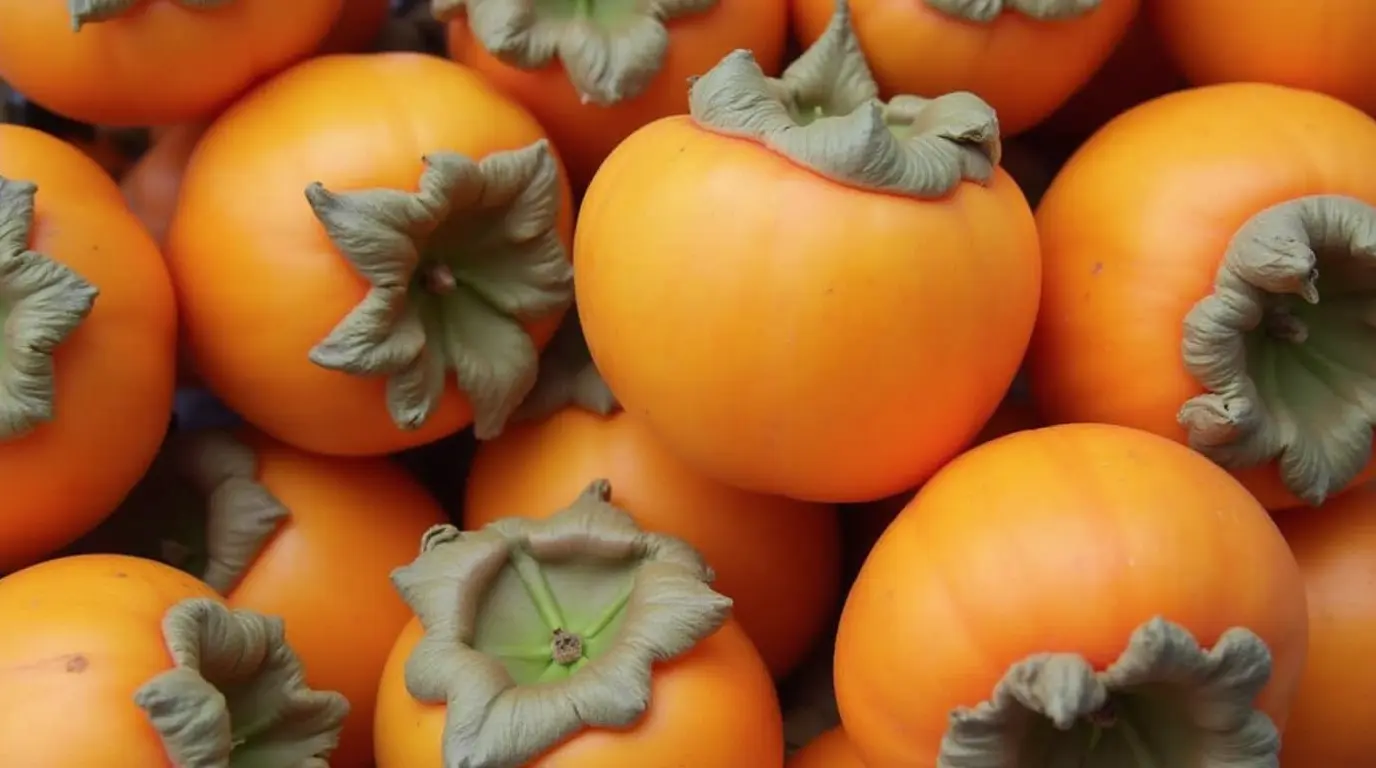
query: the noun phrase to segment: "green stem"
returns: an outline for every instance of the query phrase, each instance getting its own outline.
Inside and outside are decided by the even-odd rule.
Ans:
[[[485,651],[490,654],[505,659],[524,661],[548,661],[550,657],[550,651],[547,645],[538,649],[489,648]]]
[[[509,555],[514,571],[529,595],[541,618],[547,626],[550,632],[568,627],[562,612],[537,560],[521,547],[512,547]]]
[[[577,16],[583,18],[591,18],[594,13],[594,0],[574,0],[574,11]]]

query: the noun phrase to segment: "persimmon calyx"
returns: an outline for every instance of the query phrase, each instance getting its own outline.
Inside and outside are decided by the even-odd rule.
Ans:
[[[190,599],[173,606],[163,618],[162,632],[174,665],[136,690],[135,703],[145,712],[173,763],[184,768],[328,768],[327,759],[336,746],[350,705],[341,693],[315,691],[306,685],[302,663],[287,643],[282,619],[234,609],[211,599]]]
[[[1055,21],[1071,19],[1090,13],[1101,5],[1102,0],[925,0],[929,6],[947,15],[966,21],[978,23],[990,23],[1006,12],[1016,12],[1038,21]]]
[[[37,186],[31,182],[15,181],[0,176],[0,324],[5,329],[0,342],[0,441],[22,437],[55,417],[54,351],[65,342],[91,312],[99,290],[72,269],[28,247],[34,226]]]
[[[1272,768],[1277,765],[1280,743],[1279,733],[1269,718],[1252,704],[1270,678],[1272,662],[1268,646],[1249,629],[1235,628],[1224,632],[1212,649],[1205,651],[1187,629],[1157,617],[1136,629],[1119,659],[1103,671],[1097,671],[1080,655],[1061,653],[1038,654],[1011,666],[987,702],[953,711],[938,755],[937,768],[1002,768],[1006,766],[1073,765],[1085,768],[1155,768],[1225,765],[1241,768]],[[1035,762],[1020,756],[1037,755]]]
[[[290,516],[290,510],[257,480],[257,457],[253,449],[224,430],[199,430],[174,436],[169,445],[181,476],[187,479],[204,500],[204,562],[196,574],[219,593],[226,594],[237,584],[266,544]]]
[[[1182,350],[1184,366],[1207,392],[1186,402],[1177,415],[1191,446],[1226,468],[1241,469],[1276,461],[1284,484],[1299,498],[1316,506],[1351,483],[1370,461],[1376,415],[1376,367],[1370,351],[1376,347],[1376,207],[1346,196],[1314,195],[1278,204],[1253,216],[1239,229],[1226,250],[1212,293],[1198,302],[1185,317]]]
[[[354,375],[386,377],[387,406],[395,425],[408,430],[423,426],[440,403],[449,370],[472,405],[475,431],[480,440],[497,436],[536,382],[540,355],[523,324],[561,314],[573,301],[572,268],[556,227],[562,202],[559,168],[547,141],[541,140],[522,149],[492,153],[478,161],[450,152],[428,155],[417,192],[377,189],[335,193],[316,183],[306,190],[307,199],[334,245],[370,286],[362,301],[309,354],[315,365]]]
[[[391,575],[395,585],[426,631],[405,665],[407,691],[420,702],[448,705],[442,746],[444,764],[453,768],[512,768],[523,765],[584,727],[623,728],[633,725],[650,704],[652,666],[687,652],[727,621],[732,601],[709,588],[713,573],[693,547],[675,538],[642,532],[628,515],[610,504],[610,484],[598,479],[567,508],[545,520],[501,519],[478,531],[459,533],[449,525],[427,532],[423,554]]]
[[[586,343],[575,307],[566,314],[562,324],[542,355],[537,383],[520,407],[513,416],[512,421],[541,420],[567,407],[576,407],[601,416],[607,416],[619,409],[620,405],[595,366]]]
[[[486,50],[510,65],[525,69],[541,69],[557,59],[584,103],[608,106],[640,96],[661,70],[670,42],[667,21],[710,11],[720,0],[557,0],[533,4],[528,0],[433,0],[435,17],[447,21],[465,11],[469,29]]]
[[[78,32],[85,24],[103,22],[123,16],[144,0],[67,0],[72,29]],[[236,0],[175,0],[173,1],[192,10],[208,10],[228,5]]]
[[[988,182],[1000,157],[1001,147],[995,110],[972,93],[958,92],[931,99],[900,95],[885,104],[852,28],[848,5],[842,0],[823,35],[776,79],[767,77],[748,50],[736,50],[690,86],[690,116],[701,127],[721,134],[750,139],[825,177],[853,187],[920,198],[940,198],[952,193],[963,181]]]

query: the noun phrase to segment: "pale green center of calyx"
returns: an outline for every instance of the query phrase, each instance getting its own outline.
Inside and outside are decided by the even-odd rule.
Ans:
[[[612,562],[579,557],[557,562],[541,562],[521,547],[513,547],[509,561],[494,581],[479,614],[472,648],[500,660],[517,684],[524,685],[565,679],[602,654],[615,642],[623,622],[633,582],[635,562]]]

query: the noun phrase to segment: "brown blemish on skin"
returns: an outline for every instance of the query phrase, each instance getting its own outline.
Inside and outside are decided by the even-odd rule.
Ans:
[[[69,673],[79,674],[85,671],[89,666],[89,661],[84,655],[78,653],[70,656],[67,660],[65,666],[65,670]]]

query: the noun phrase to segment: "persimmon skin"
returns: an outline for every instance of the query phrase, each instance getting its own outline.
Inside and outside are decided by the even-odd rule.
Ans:
[[[196,145],[208,125],[203,123],[189,123],[169,127],[158,136],[149,148],[119,180],[121,191],[132,212],[139,218],[156,242],[162,244],[174,213],[185,168]]]
[[[1179,91],[1145,103],[1114,119],[1080,148],[1058,175],[1036,211],[1043,256],[1042,305],[1027,362],[1036,408],[1048,422],[1103,422],[1138,428],[1184,442],[1187,434],[1175,419],[1182,404],[1205,391],[1184,367],[1181,350],[1184,318],[1194,304],[1213,291],[1216,273],[1231,238],[1246,220],[1269,206],[1314,193],[1347,195],[1376,205],[1376,178],[1363,170],[1376,162],[1376,121],[1352,107],[1320,94],[1266,84],[1230,84]],[[1285,488],[1273,463],[1235,473],[1268,509],[1282,509],[1303,503]],[[1376,464],[1369,463],[1354,485],[1374,476]]]
[[[389,17],[391,5],[389,0],[343,0],[343,6],[333,26],[320,47],[320,53],[364,53],[377,40]]]
[[[933,97],[955,91],[973,91],[996,109],[1002,136],[1013,136],[1037,125],[1084,85],[1109,56],[1137,12],[1139,0],[1103,0],[1098,9],[1065,21],[1039,22],[1017,12],[1007,12],[989,24],[976,24],[946,15],[921,0],[849,0],[854,28],[881,90],[887,96],[906,94]],[[820,37],[835,10],[835,0],[792,0],[793,20],[800,38],[808,46]]]
[[[710,133],[682,116],[650,124],[626,140],[605,164],[584,198],[575,237],[575,289],[584,330],[598,368],[631,414],[646,421],[667,447],[704,474],[736,487],[807,500],[838,502],[876,499],[916,486],[967,443],[996,408],[1020,364],[1036,313],[1040,268],[1033,218],[1017,185],[999,168],[986,187],[966,182],[938,202],[867,192],[832,182],[752,142]]]
[[[782,723],[772,679],[746,634],[734,620],[730,620],[684,655],[655,667],[648,711],[633,727],[622,731],[584,729],[522,768],[669,768],[673,766],[774,766],[783,764]],[[405,690],[404,665],[423,632],[418,620],[412,620],[400,635],[382,676],[375,724],[376,768],[441,768],[441,737],[446,707],[418,702]]]
[[[1277,516],[1278,526],[1290,545],[1307,585],[1310,653],[1282,740],[1281,768],[1309,768],[1313,766],[1354,766],[1366,764],[1376,752],[1376,735],[1370,725],[1370,703],[1376,696],[1376,671],[1366,663],[1376,645],[1376,534],[1376,486],[1368,484],[1341,495],[1316,510],[1293,510]]]
[[[0,633],[0,765],[55,768],[174,768],[146,715],[134,702],[134,692],[151,678],[173,666],[160,629],[163,616],[175,603],[192,598],[218,599],[211,588],[188,574],[149,560],[118,555],[82,555],[48,561],[0,579],[0,615],[4,616],[5,631]]]
[[[447,521],[437,503],[399,467],[382,458],[329,458],[304,453],[255,434],[243,435],[258,459],[258,480],[292,512],[225,599],[232,606],[284,618],[288,642],[302,659],[311,688],[343,693],[352,705],[338,746],[329,759],[333,768],[370,768],[373,759],[372,720],[379,678],[397,636],[412,614],[388,580],[392,570],[413,561],[422,535],[430,527]]]
[[[1230,627],[1246,627],[1265,640],[1273,656],[1272,678],[1256,703],[1281,729],[1306,660],[1307,622],[1304,587],[1293,556],[1265,511],[1230,475],[1190,449],[1150,433],[1110,425],[1072,424],[1013,433],[963,454],[930,480],[882,536],[862,568],[843,610],[835,654],[837,699],[846,731],[864,760],[871,765],[933,768],[951,709],[987,700],[1008,667],[1038,652],[1076,652],[1100,669],[1117,659],[1135,628],[1159,615],[1184,627],[1207,649]]]
[[[209,128],[189,161],[165,251],[180,299],[185,342],[198,377],[231,409],[274,438],[311,452],[332,455],[378,455],[432,442],[471,423],[471,407],[450,376],[440,406],[419,429],[398,429],[386,409],[385,377],[356,377],[311,363],[308,354],[363,297],[369,286],[332,244],[303,195],[307,186],[317,180],[335,192],[377,187],[415,191],[427,152],[454,151],[476,159],[497,151],[521,149],[545,137],[542,128],[529,114],[485,84],[476,73],[439,58],[415,53],[322,56],[289,70],[240,100]],[[527,328],[539,348],[550,338],[560,319],[554,316]],[[565,186],[558,231],[571,244],[572,206]]]
[[[0,573],[13,570],[38,560],[83,535],[110,514],[150,467],[169,425],[175,377],[176,309],[169,279],[155,244],[126,206],[114,181],[91,159],[60,140],[28,128],[0,124],[0,177],[37,183],[36,214],[29,247],[73,269],[100,290],[91,312],[54,354],[54,419],[13,440],[0,440]]]
[[[1245,81],[1269,83],[1316,91],[1338,98],[1370,113],[1376,112],[1376,89],[1369,74],[1376,69],[1376,51],[1370,43],[1376,35],[1376,7],[1362,0],[1310,0],[1300,5],[1286,0],[1154,0],[1144,5],[1171,56],[1190,81],[1200,85]]]
[[[51,110],[74,119],[103,125],[136,126],[192,121],[213,114],[258,81],[313,53],[332,26],[345,0],[295,0],[287,12],[278,0],[239,0],[214,9],[192,9],[172,0],[154,0],[137,5],[118,19],[85,25],[79,32],[73,32],[67,3],[60,0],[0,0],[0,78],[9,81],[17,90]]]
[[[777,74],[782,65],[788,30],[788,0],[718,0],[718,5],[707,12],[682,16],[667,22],[670,40],[661,71],[645,90],[636,97],[607,107],[585,104],[557,60],[540,69],[526,70],[507,64],[488,52],[472,35],[464,18],[456,18],[448,24],[449,57],[478,71],[502,91],[531,111],[546,129],[564,157],[575,189],[583,189],[612,150],[635,130],[658,119],[688,112],[688,79],[705,74],[733,49],[750,49],[763,69],[770,74]]]
[[[823,733],[790,757],[785,764],[785,768],[867,768],[849,741],[843,729],[837,727]]]
[[[623,412],[606,418],[570,407],[539,423],[515,426],[498,439],[481,443],[468,477],[463,527],[472,531],[504,516],[543,518],[558,512],[594,478],[610,479],[614,504],[632,514],[644,529],[682,538],[702,553],[717,575],[712,587],[734,600],[733,615],[748,632],[776,679],[797,666],[833,618],[840,591],[838,519],[834,507],[739,491],[701,476],[664,449],[644,425]]]

